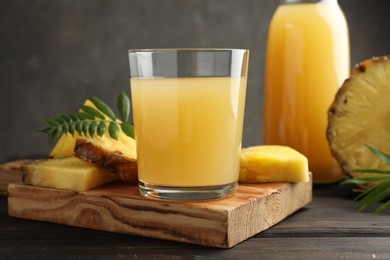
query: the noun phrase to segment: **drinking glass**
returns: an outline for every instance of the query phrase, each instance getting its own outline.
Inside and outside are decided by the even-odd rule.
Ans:
[[[237,188],[244,113],[249,51],[241,49],[138,49],[129,51],[130,75],[130,83],[137,155],[139,187],[141,194],[150,198],[166,200],[189,201],[220,199],[234,194]]]

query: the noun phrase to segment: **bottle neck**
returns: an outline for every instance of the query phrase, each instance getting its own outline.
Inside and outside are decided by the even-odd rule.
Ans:
[[[318,3],[322,2],[327,3],[337,3],[337,0],[281,0],[280,4],[296,4],[313,3]]]

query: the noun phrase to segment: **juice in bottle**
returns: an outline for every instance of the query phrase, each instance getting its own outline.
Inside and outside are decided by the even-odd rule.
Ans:
[[[326,138],[327,116],[327,111],[333,100],[337,90],[348,76],[350,68],[349,57],[349,44],[347,24],[344,16],[336,0],[309,1],[285,0],[278,8],[272,19],[269,31],[267,48],[264,119],[264,143],[287,145],[299,151],[309,158],[309,168],[313,173],[314,183],[330,183],[340,181],[343,175],[335,160],[331,155]]]
[[[236,182],[238,178],[239,160],[239,152],[241,148],[241,144],[246,84],[246,77],[201,77],[197,78],[154,78],[146,79],[130,78],[132,95],[134,123],[136,127],[136,133],[139,175],[139,180],[144,183],[168,186],[189,187],[212,186]]]

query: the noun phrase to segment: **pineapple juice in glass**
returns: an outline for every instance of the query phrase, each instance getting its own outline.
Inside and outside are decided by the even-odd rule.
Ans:
[[[220,199],[234,194],[237,185],[242,135],[249,51],[236,49],[156,49],[152,50],[129,50],[131,92],[136,141],[137,145],[139,189],[142,194],[151,198],[183,201]]]

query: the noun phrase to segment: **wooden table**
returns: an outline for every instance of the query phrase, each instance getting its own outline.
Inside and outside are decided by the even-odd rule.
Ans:
[[[314,187],[314,200],[307,207],[297,212],[272,228],[253,237],[241,243],[230,249],[220,249],[168,241],[76,228],[55,224],[12,218],[7,215],[7,197],[0,197],[0,259],[30,258],[84,258],[93,259],[128,258],[161,259],[167,258],[178,259],[227,259],[231,258],[252,259],[390,259],[390,211],[380,215],[373,215],[368,212],[356,212],[353,206],[352,200],[355,195],[351,186],[330,185]]]

